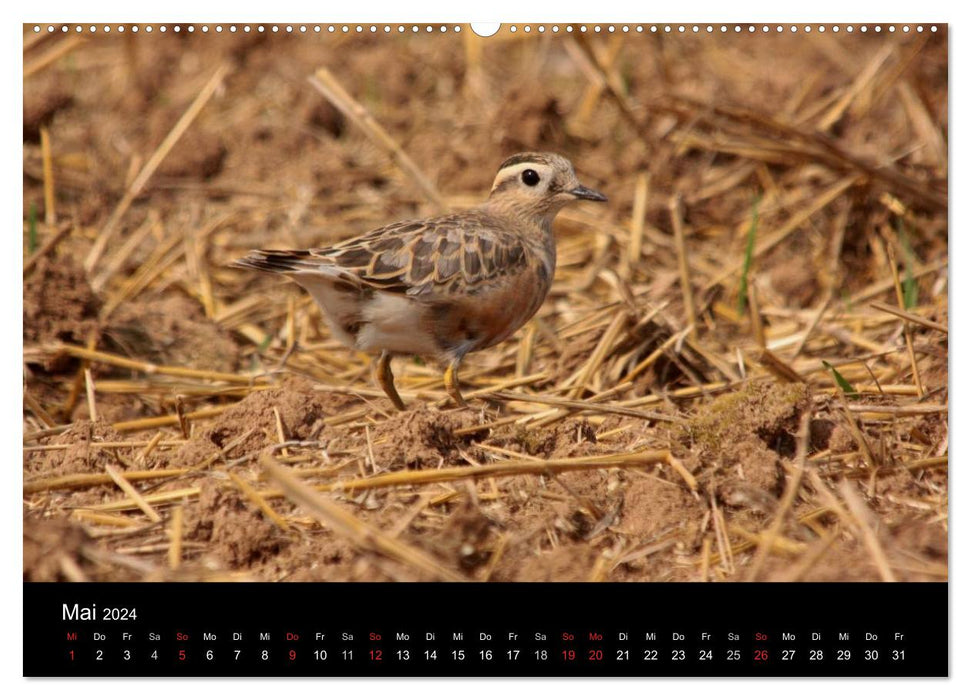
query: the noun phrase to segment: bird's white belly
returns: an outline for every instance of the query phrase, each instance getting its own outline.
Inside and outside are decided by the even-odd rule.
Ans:
[[[294,275],[294,279],[312,294],[321,309],[334,337],[348,347],[371,353],[386,351],[393,354],[428,356],[438,356],[442,353],[432,334],[428,332],[423,318],[428,308],[408,297],[376,291],[369,297],[335,288],[333,279],[312,278]]]
[[[362,313],[363,324],[356,340],[356,347],[366,352],[387,351],[396,354],[426,356],[438,356],[441,352],[432,334],[427,331],[424,316],[428,308],[406,296],[378,293],[363,306]]]

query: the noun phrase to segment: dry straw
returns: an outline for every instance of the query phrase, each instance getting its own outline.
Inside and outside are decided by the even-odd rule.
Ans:
[[[854,576],[895,580],[946,576],[946,564],[906,549],[885,525],[917,519],[924,534],[947,530],[947,151],[941,111],[914,76],[934,74],[940,54],[925,37],[885,37],[859,46],[860,56],[838,48],[845,37],[785,38],[796,49],[829,61],[778,102],[756,108],[736,95],[749,88],[752,65],[733,39],[620,37],[503,35],[493,44],[466,33],[440,51],[461,68],[403,106],[385,101],[348,61],[315,57],[286,89],[326,99],[350,125],[328,144],[354,173],[393,183],[349,189],[329,179],[326,203],[288,182],[249,182],[224,175],[208,183],[164,180],[159,169],[210,112],[236,131],[262,117],[281,133],[298,129],[291,91],[260,104],[225,80],[245,63],[225,57],[197,68],[161,142],[146,144],[92,230],[74,219],[69,202],[92,183],[71,169],[58,122],[43,126],[37,146],[25,143],[25,174],[46,214],[34,227],[38,247],[24,258],[25,291],[40,261],[87,246],[84,267],[101,300],[100,332],[67,342],[38,341],[24,346],[24,513],[37,518],[71,514],[97,544],[57,565],[65,578],[84,580],[91,562],[140,578],[227,578],[238,574],[203,570],[207,547],[189,526],[200,509],[204,483],[233,492],[281,538],[338,537],[383,576],[445,580],[493,580],[507,576],[518,556],[541,561],[566,545],[595,550],[577,577],[595,580],[809,580],[848,560]],[[558,267],[550,299],[519,337],[469,358],[465,394],[475,408],[455,421],[436,369],[403,359],[396,368],[401,395],[415,413],[448,428],[441,461],[408,470],[385,455],[392,440],[412,440],[369,377],[367,358],[348,352],[321,330],[319,313],[305,297],[223,267],[251,245],[315,245],[318,237],[363,230],[427,206],[440,212],[481,200],[492,172],[448,181],[451,151],[460,152],[465,176],[511,147],[547,147],[547,142],[570,153],[583,177],[600,178],[612,199],[608,213],[573,207],[557,217]],[[784,429],[795,449],[775,445],[780,489],[740,506],[730,499],[733,481],[751,478],[753,464],[725,462],[697,440],[697,427],[720,401],[745,396],[753,387],[805,397]],[[120,309],[165,293],[195,299],[208,322],[234,337],[242,358],[236,370],[154,359],[146,350],[113,342]],[[551,93],[565,75],[571,89],[542,104],[546,122],[562,126],[524,145],[515,140],[536,110],[521,87],[508,105],[496,69],[510,59],[551,68]],[[260,424],[235,425],[225,415],[242,401],[251,406],[293,374],[326,406],[312,435],[298,436],[283,405],[272,405]],[[445,533],[449,516],[462,503],[490,516],[476,571],[468,572],[423,543]],[[85,61],[96,41],[72,36],[25,43],[24,84],[60,70],[64,56]],[[465,101],[490,140],[481,145],[464,132],[427,134],[412,110],[440,104],[445,94]],[[675,489],[683,497],[660,537],[638,531],[630,493],[644,483]],[[83,453],[98,469],[65,474],[49,465],[78,451],[79,417],[98,417],[117,434],[93,433]],[[502,528],[503,518],[526,504],[551,513],[536,532]],[[690,78],[681,72],[680,52],[719,70]],[[577,521],[594,518],[589,539],[571,530],[556,507]],[[588,425],[598,441],[564,440],[579,425]],[[52,379],[37,368],[59,364],[72,368]],[[141,407],[137,415],[118,415],[119,400]]]

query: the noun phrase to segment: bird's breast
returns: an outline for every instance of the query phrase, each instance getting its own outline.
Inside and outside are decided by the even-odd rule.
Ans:
[[[543,261],[536,259],[531,266],[516,274],[449,300],[443,300],[433,306],[431,311],[433,332],[444,356],[463,355],[468,352],[493,346],[505,340],[526,323],[541,306],[550,288],[552,272]]]

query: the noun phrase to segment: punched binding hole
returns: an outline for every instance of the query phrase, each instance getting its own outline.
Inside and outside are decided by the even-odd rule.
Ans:
[[[470,25],[473,32],[478,36],[485,38],[492,36],[498,32],[501,26],[501,23],[473,23]]]

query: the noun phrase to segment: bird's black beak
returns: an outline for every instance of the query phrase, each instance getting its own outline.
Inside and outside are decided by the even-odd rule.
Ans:
[[[601,202],[607,202],[607,197],[601,193],[584,186],[580,185],[568,192],[578,199],[582,199]]]

